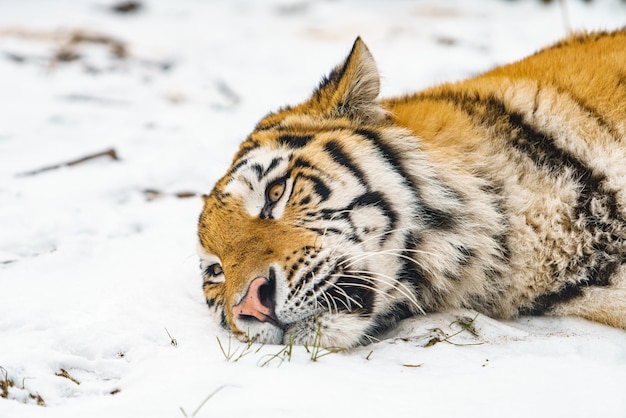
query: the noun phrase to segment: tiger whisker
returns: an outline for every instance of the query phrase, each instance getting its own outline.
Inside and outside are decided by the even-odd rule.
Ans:
[[[379,295],[385,298],[389,298],[390,296],[381,290],[372,285],[363,284],[363,283],[352,282],[342,283],[340,282],[336,285],[343,286],[358,287],[370,290]],[[347,278],[362,279],[361,277],[354,275],[348,275],[342,274],[341,277]],[[359,304],[362,309],[363,305],[359,303]]]
[[[322,290],[321,292],[320,290],[320,295],[326,300],[328,308],[329,313],[332,317],[332,308],[330,300],[328,298],[327,293]],[[339,311],[337,306],[336,303],[333,303],[335,307],[335,311],[338,313]]]
[[[348,257],[344,257],[341,263],[343,265],[351,262],[355,262],[360,261],[367,258],[379,255],[394,255],[404,259],[408,260],[417,264],[416,260],[411,258],[403,253],[412,253],[421,255],[425,255],[434,256],[434,253],[421,250],[413,249],[385,249],[387,250],[364,252],[358,254],[354,254]],[[349,263],[347,267],[350,267]]]
[[[332,287],[336,289],[342,293],[345,297],[348,302],[351,302],[358,306],[359,308],[363,308],[363,305],[350,296],[349,295],[343,288],[341,288],[340,284],[336,283],[330,283]],[[349,306],[344,302],[340,299],[346,307],[346,309],[351,310],[351,307]]]
[[[399,281],[392,277],[381,273],[362,271],[350,271],[353,275],[348,275],[342,274],[346,277],[356,278],[368,281],[373,284],[372,282],[377,282],[385,284],[391,287],[391,288],[407,298],[416,309],[422,313],[425,314],[424,310],[418,302],[412,290],[407,285],[400,281]],[[392,297],[384,293],[378,289],[375,289],[387,297]],[[374,275],[381,276],[379,277],[371,277]],[[389,280],[382,280],[387,279]]]
[[[375,286],[363,284],[361,283],[352,282],[348,283],[338,283],[339,286],[344,286],[357,287],[369,290],[385,298],[391,297],[390,296],[386,294],[379,289],[378,290]],[[354,276],[353,278],[359,278],[355,276]],[[346,276],[341,276],[344,277],[348,277]]]
[[[426,252],[421,250],[409,249],[388,249],[383,251],[371,252],[365,252],[358,254],[354,254],[348,257],[344,257],[342,261],[338,264],[348,269],[356,263],[367,259],[371,257],[382,255],[393,255],[397,257],[408,261],[416,265],[430,274],[435,274],[429,267],[423,265],[414,259],[403,253],[413,253],[423,255],[434,255],[434,253]]]
[[[337,301],[337,300],[349,311],[353,310],[352,309],[350,305],[349,301],[342,300],[342,299],[336,296],[332,296],[332,295],[330,296],[333,301]],[[338,307],[335,308],[338,309]],[[339,312],[338,310],[337,312]]]

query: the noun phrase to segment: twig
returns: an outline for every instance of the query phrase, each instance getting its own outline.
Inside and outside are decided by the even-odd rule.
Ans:
[[[205,404],[217,393],[224,388],[228,386],[226,385],[222,385],[216,389],[205,398],[192,414],[191,416],[188,415],[182,407],[179,407],[185,418],[195,417],[196,415]]]
[[[102,45],[108,48],[112,55],[120,59],[128,58],[128,49],[125,43],[105,34],[81,30],[74,30],[69,33],[69,38],[65,44],[58,49],[53,59],[53,65],[55,62],[72,61],[78,57],[77,48],[80,44],[88,43]]]
[[[200,194],[196,192],[190,191],[182,191],[171,193],[163,192],[159,190],[153,189],[146,189],[142,191],[144,195],[147,200],[150,201],[163,197],[170,196],[180,199],[185,199],[199,196]]]
[[[120,160],[115,149],[109,149],[104,151],[88,155],[84,157],[66,162],[44,167],[42,168],[18,174],[19,177],[36,175],[44,172],[59,169],[65,167],[69,167],[81,164],[91,160],[106,157],[116,161]]]
[[[56,376],[63,377],[69,380],[78,385],[82,384],[76,379],[69,374],[66,370],[62,368],[59,373],[55,373]]]
[[[117,13],[126,14],[130,13],[130,14],[139,12],[143,7],[142,3],[138,1],[123,1],[118,3],[111,6],[110,8],[113,12]]]

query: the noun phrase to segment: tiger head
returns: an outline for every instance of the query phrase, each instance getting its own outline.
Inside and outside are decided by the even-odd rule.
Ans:
[[[380,170],[380,160],[385,158],[384,130],[394,130],[395,137],[407,135],[403,130],[393,127],[389,115],[375,100],[379,92],[379,77],[373,58],[363,42],[357,39],[348,57],[324,78],[310,99],[296,106],[282,109],[265,117],[242,144],[226,174],[206,198],[199,222],[199,251],[204,279],[204,292],[209,306],[221,320],[222,325],[240,339],[268,343],[319,344],[326,347],[349,347],[370,342],[414,309],[412,290],[398,285],[394,277],[400,267],[397,259],[385,255],[386,248],[400,248],[404,243],[395,232],[407,224],[404,206],[409,205],[402,180],[394,170]]]

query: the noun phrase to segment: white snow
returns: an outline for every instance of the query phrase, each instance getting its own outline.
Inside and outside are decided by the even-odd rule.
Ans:
[[[228,166],[236,147],[264,114],[283,105],[304,100],[322,76],[345,56],[357,35],[363,36],[383,73],[383,96],[400,94],[441,82],[470,76],[495,65],[519,59],[566,34],[566,24],[575,29],[612,29],[626,24],[626,3],[619,0],[543,2],[537,1],[278,0],[254,1],[146,0],[142,11],[127,15],[113,14],[110,0],[0,1],[0,381],[12,381],[7,400],[0,397],[0,417],[182,417],[198,410],[196,417],[432,416],[443,417],[626,417],[626,332],[571,318],[527,318],[501,322],[479,315],[473,323],[477,336],[461,329],[458,318],[475,318],[475,312],[450,312],[406,321],[391,339],[343,353],[330,353],[313,361],[304,347],[294,347],[290,359],[280,346],[247,346],[233,340],[211,319],[203,299],[195,249],[195,229],[202,199],[174,197],[177,192],[207,193]],[[78,45],[79,60],[56,63],[53,57],[72,31],[80,29],[106,35],[126,43],[129,55],[124,59],[115,58],[106,44],[90,43]],[[26,176],[20,174],[114,148],[120,161],[105,158]],[[145,189],[157,190],[163,195],[149,200]],[[217,341],[232,352],[228,362]],[[220,388],[203,406],[203,400]]]

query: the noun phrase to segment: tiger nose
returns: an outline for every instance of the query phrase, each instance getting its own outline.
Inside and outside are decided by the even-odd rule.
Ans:
[[[252,317],[262,322],[270,322],[276,324],[278,323],[274,310],[275,306],[275,282],[265,277],[256,277],[250,284],[246,293],[241,302],[234,306],[232,311],[235,317],[242,319],[248,317]]]

